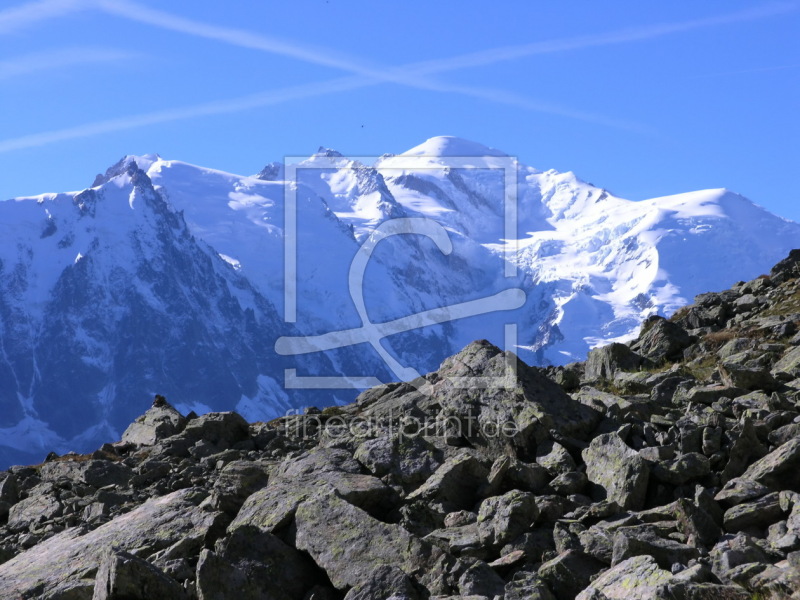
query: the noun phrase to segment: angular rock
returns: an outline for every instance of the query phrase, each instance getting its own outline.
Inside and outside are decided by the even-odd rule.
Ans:
[[[730,362],[724,362],[719,365],[719,370],[723,381],[727,386],[739,388],[746,390],[759,390],[774,391],[779,388],[779,384],[766,367],[750,366],[741,365]]]
[[[746,590],[740,586],[736,585],[721,585],[713,583],[701,582],[678,582],[667,585],[666,598],[673,599],[673,598],[685,600],[752,600],[752,595]]]
[[[573,471],[571,472],[563,473],[552,480],[549,485],[552,490],[559,494],[567,496],[582,493],[588,482],[587,476],[582,472]]]
[[[212,498],[212,506],[217,510],[235,515],[239,510],[247,498],[260,489],[264,488],[268,482],[268,470],[266,464],[249,461],[234,461],[224,466],[213,485]]]
[[[505,455],[494,462],[487,477],[487,486],[481,495],[489,496],[515,489],[536,493],[543,492],[551,478],[547,470],[537,463],[527,463]]]
[[[709,555],[712,561],[712,567],[714,574],[724,582],[731,582],[730,575],[736,567],[750,563],[767,563],[768,559],[764,552],[749,535],[741,533],[732,538],[721,541],[712,549]]]
[[[202,552],[198,561],[196,581],[200,600],[227,600],[235,589],[236,600],[258,600],[265,597],[281,600],[300,598],[316,584],[321,583],[325,580],[310,560],[295,549],[290,547],[275,536],[252,528],[240,527],[234,533],[218,542],[214,552],[207,549]]]
[[[643,358],[631,350],[627,345],[619,343],[612,343],[605,346],[592,349],[588,354],[585,369],[585,380],[592,381],[598,379],[612,379],[618,371],[636,371],[643,363]]]
[[[800,438],[794,438],[749,466],[742,476],[742,479],[748,479],[762,484],[773,490],[789,489],[795,491],[800,491]]]
[[[753,459],[763,458],[767,453],[767,450],[761,443],[756,433],[754,425],[751,419],[745,418],[738,436],[729,450],[729,461],[725,466],[722,473],[722,481],[726,482],[732,478],[742,476],[746,469]]]
[[[546,468],[553,475],[574,471],[576,467],[575,461],[563,445],[551,440],[548,440],[539,445],[536,452],[536,463]]]
[[[406,500],[422,499],[428,501],[434,500],[440,502],[454,510],[471,508],[477,499],[477,492],[486,484],[489,473],[489,469],[468,452],[464,452],[445,461],[424,484],[408,496]]]
[[[792,379],[800,377],[800,347],[795,347],[788,350],[784,355],[773,367],[772,373],[778,376],[787,376]]]
[[[513,355],[502,351],[486,341],[476,341],[457,354],[445,360],[437,373],[426,377],[419,388],[406,384],[363,394],[357,400],[362,416],[368,418],[399,419],[399,415],[424,421],[445,420],[459,425],[461,444],[468,444],[491,462],[513,450],[518,458],[528,461],[532,458],[537,444],[549,437],[550,430],[554,429],[566,436],[582,439],[592,431],[602,417],[598,412],[571,399],[561,387],[546,377],[543,371],[526,365]],[[505,382],[502,386],[485,387],[487,382]],[[475,385],[468,385],[474,379]]]
[[[757,297],[753,294],[745,294],[735,300],[733,304],[734,306],[735,312],[740,313],[750,311],[758,307],[760,303]]]
[[[468,555],[478,557],[486,557],[489,553],[482,545],[479,529],[477,522],[448,526],[444,528],[434,530],[423,538],[424,541],[429,542],[456,556]]]
[[[62,515],[64,510],[64,506],[59,500],[53,491],[46,493],[35,493],[15,504],[10,508],[8,518],[8,526],[13,530],[27,529],[30,525],[49,520]]]
[[[457,584],[458,590],[461,597],[470,597],[475,596],[480,597],[493,598],[500,597],[504,592],[504,582],[485,562],[473,559],[467,559],[465,568],[461,566],[463,570],[459,576]]]
[[[0,502],[4,502],[13,505],[19,500],[19,487],[17,479],[15,475],[8,473],[5,477],[0,480]]]
[[[796,437],[800,437],[800,423],[792,423],[783,426],[771,432],[768,437],[769,442],[775,447],[780,446]]]
[[[615,433],[601,435],[593,439],[589,446],[582,454],[586,467],[588,480],[603,489],[606,498],[624,508],[635,509],[641,508],[644,502],[649,476],[649,468],[646,462]]]
[[[314,493],[313,487],[301,485],[297,487],[290,482],[273,480],[267,486],[248,497],[229,527],[229,531],[233,532],[239,527],[253,526],[262,531],[272,533],[279,531],[290,525],[294,517],[297,506]]]
[[[687,538],[690,544],[694,541],[709,547],[713,546],[722,534],[722,530],[712,514],[721,514],[721,510],[712,499],[708,498],[708,502],[697,501],[693,502],[685,498],[681,498],[675,502],[674,516],[680,530]]]
[[[235,444],[249,438],[249,426],[246,420],[235,412],[218,412],[216,413],[207,413],[188,422],[180,435],[186,439],[197,441],[201,440],[214,446],[218,451],[229,448]]]
[[[128,483],[133,475],[132,470],[126,465],[116,462],[105,460],[59,460],[45,463],[41,468],[40,475],[43,480],[56,482],[65,479],[77,483],[83,483],[97,488],[109,485],[121,486]]]
[[[163,397],[157,396],[151,408],[133,422],[125,431],[122,436],[122,442],[138,445],[153,445],[161,440],[181,432],[188,422],[186,418],[164,400]]]
[[[558,600],[573,600],[582,590],[588,586],[593,576],[602,570],[606,566],[589,556],[574,550],[569,550],[538,567],[538,574],[541,579],[546,582],[551,590]]]
[[[441,452],[428,442],[419,437],[393,436],[387,435],[361,442],[353,457],[368,468],[375,476],[380,477],[391,474],[395,480],[403,484],[411,485],[423,483],[442,463]]]
[[[776,264],[770,271],[770,277],[774,283],[781,283],[792,279],[796,279],[800,274],[800,250],[795,249],[790,251],[789,256]]]
[[[668,569],[675,563],[685,565],[691,560],[699,557],[699,553],[696,548],[665,538],[660,537],[653,528],[641,527],[629,530],[622,528],[614,534],[612,564],[616,564],[635,556],[646,555],[653,557],[661,568]]]
[[[100,565],[95,583],[92,600],[150,600],[154,598],[167,598],[177,600],[188,599],[188,595],[180,584],[146,561],[125,551],[109,549],[101,559]]]
[[[197,544],[201,547],[210,531],[215,531],[220,527],[219,514],[204,511],[196,506],[205,495],[193,489],[184,489],[146,502],[139,507],[88,533],[75,527],[46,540],[0,565],[0,588],[10,595],[28,596],[36,594],[43,598],[82,597],[90,598],[94,589],[94,576],[104,554],[112,547],[136,552],[137,556],[144,558],[159,550],[165,549],[178,542],[188,545]]]
[[[694,452],[690,452],[681,455],[671,460],[661,462],[654,465],[651,471],[653,477],[658,480],[676,486],[683,485],[694,479],[697,479],[709,474],[711,471],[709,460],[704,455]]]
[[[420,597],[413,580],[401,570],[395,567],[387,565],[381,565],[375,569],[366,582],[351,589],[345,596],[345,600],[371,600],[379,598],[394,598],[406,600],[418,600]]]
[[[724,517],[724,527],[726,531],[733,533],[754,528],[763,528],[780,520],[784,514],[780,505],[778,493],[773,492],[756,500],[736,505],[726,511]]]
[[[652,556],[634,556],[623,561],[603,573],[598,577],[585,589],[577,595],[576,600],[645,600],[668,599],[666,588],[673,578],[670,572],[659,567]]]
[[[483,501],[480,506],[477,523],[481,543],[490,546],[498,546],[509,542],[531,528],[539,513],[533,494],[514,490],[500,496],[496,496]]]
[[[295,515],[296,527],[296,548],[308,553],[319,567],[325,571],[335,587],[342,589],[368,583],[373,572],[382,565],[392,565],[418,580],[424,581],[443,554],[438,548],[415,537],[399,526],[378,521],[362,510],[348,503],[331,493],[325,493],[312,497],[300,504]]]
[[[290,524],[300,503],[322,490],[332,489],[348,501],[367,510],[382,512],[391,506],[395,492],[375,477],[360,474],[361,466],[344,449],[318,448],[311,452],[285,464],[274,473],[267,486],[249,495],[228,529],[232,532],[240,527],[251,526],[268,533],[275,533]]]
[[[555,600],[555,597],[546,585],[537,574],[522,571],[517,573],[505,587],[505,600]]]
[[[692,342],[692,338],[682,327],[659,316],[653,316],[645,321],[638,339],[631,345],[631,349],[637,352],[645,358],[657,363],[667,360],[672,360],[680,358],[683,352]]]

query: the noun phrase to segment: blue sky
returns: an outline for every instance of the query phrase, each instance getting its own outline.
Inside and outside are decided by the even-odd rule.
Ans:
[[[328,0],[298,0],[294,2],[155,2],[151,0],[41,0],[34,2],[3,2],[0,18],[0,198],[82,188],[122,155],[158,152],[161,156],[244,174],[253,173],[272,160],[313,153],[320,144],[353,156],[401,152],[435,135],[457,135],[498,148],[539,169],[573,170],[579,177],[625,198],[640,199],[703,188],[728,187],[783,216],[800,221],[800,195],[795,184],[800,134],[800,2],[685,1],[437,2],[411,0],[399,3]]]

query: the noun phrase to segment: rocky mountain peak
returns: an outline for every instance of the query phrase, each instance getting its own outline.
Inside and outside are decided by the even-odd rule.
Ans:
[[[327,148],[321,145],[313,156],[315,157],[334,158],[344,158],[343,154],[333,149]]]

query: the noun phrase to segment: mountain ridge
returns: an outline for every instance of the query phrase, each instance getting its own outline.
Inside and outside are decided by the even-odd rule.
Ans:
[[[373,165],[357,163],[328,148],[295,166],[299,181],[285,183],[285,164],[271,163],[257,176],[242,176],[150,155],[123,157],[83,191],[27,197],[0,203],[0,271],[0,379],[3,385],[0,447],[41,453],[45,447],[86,448],[123,425],[149,393],[166,392],[185,412],[236,409],[253,418],[271,418],[305,405],[348,401],[355,392],[285,389],[284,371],[294,368],[299,376],[374,377],[387,382],[396,376],[372,349],[364,345],[300,356],[276,356],[273,346],[279,336],[317,335],[363,326],[348,289],[349,268],[361,245],[382,222],[396,217],[428,219],[444,230],[454,249],[448,256],[423,235],[397,236],[377,244],[361,286],[369,321],[380,323],[518,288],[526,292],[526,305],[513,311],[495,312],[394,335],[381,342],[400,363],[425,373],[477,337],[503,345],[506,323],[517,324],[516,350],[530,363],[559,365],[582,359],[592,347],[633,337],[649,314],[671,314],[696,294],[762,273],[800,240],[800,225],[774,216],[732,192],[704,191],[632,203],[580,180],[573,174],[527,168],[502,152],[452,137],[432,139],[404,154],[379,157]],[[297,203],[297,322],[288,324],[284,270],[286,248],[285,201],[291,191]],[[516,172],[519,226],[511,240],[505,235],[503,166]],[[464,152],[483,152],[483,157],[457,157]],[[125,373],[126,356],[138,367]]]

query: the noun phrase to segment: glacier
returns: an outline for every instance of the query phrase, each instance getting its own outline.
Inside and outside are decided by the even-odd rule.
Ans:
[[[314,336],[364,326],[349,290],[350,266],[362,245],[384,223],[393,219],[428,219],[447,232],[453,251],[445,255],[430,239],[419,235],[396,236],[378,243],[360,286],[369,321],[380,323],[513,290],[524,290],[523,306],[426,326],[387,337],[380,344],[399,363],[424,373],[474,339],[485,338],[503,346],[507,323],[517,327],[512,349],[532,365],[556,365],[584,359],[591,347],[633,337],[646,316],[673,313],[697,294],[760,275],[800,243],[800,227],[723,188],[633,202],[585,182],[570,172],[538,171],[495,149],[458,138],[440,135],[401,154],[353,160],[327,148],[294,163],[272,162],[256,175],[243,176],[150,155],[124,157],[82,191],[17,198],[0,203],[0,465],[41,460],[47,452],[84,451],[117,434],[160,393],[186,411],[238,410],[253,420],[267,420],[305,406],[339,404],[354,398],[355,389],[286,388],[287,371],[302,377],[319,376],[390,381],[398,377],[369,343],[293,356],[276,352],[275,341],[284,336]],[[296,318],[287,319],[286,282],[287,247],[295,251]],[[516,195],[514,230],[509,236],[506,204],[510,184]],[[288,239],[286,198],[295,199],[296,235]]]

